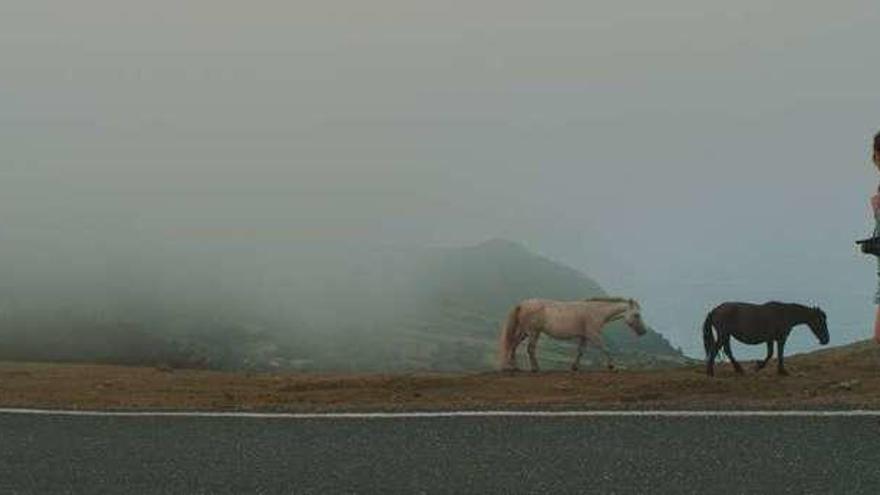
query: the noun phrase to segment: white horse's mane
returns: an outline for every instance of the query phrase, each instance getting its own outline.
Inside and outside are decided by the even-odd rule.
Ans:
[[[584,300],[584,302],[597,302],[620,303],[628,303],[636,306],[637,307],[639,306],[638,302],[633,299],[629,298],[617,297],[592,297]]]

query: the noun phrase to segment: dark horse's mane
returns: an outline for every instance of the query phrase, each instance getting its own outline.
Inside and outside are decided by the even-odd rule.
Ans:
[[[789,303],[777,301],[770,301],[764,304],[767,306],[779,306],[793,308],[797,308],[810,309],[806,306],[798,303]]]
[[[775,305],[793,307],[797,307],[808,308],[805,305],[797,303],[790,303],[778,301],[770,301],[764,304],[769,305]]]
[[[812,307],[797,303],[788,303],[777,301],[771,301],[766,303],[765,302],[765,306],[772,306],[781,307],[789,309],[794,309],[806,311],[811,312],[820,311],[819,307]]]

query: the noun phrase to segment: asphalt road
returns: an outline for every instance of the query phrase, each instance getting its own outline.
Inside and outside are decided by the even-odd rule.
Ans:
[[[293,419],[65,417],[0,414],[0,493],[219,493],[319,493],[696,493],[877,493],[880,488],[880,419],[873,417],[777,418],[666,418],[642,417],[544,418]]]

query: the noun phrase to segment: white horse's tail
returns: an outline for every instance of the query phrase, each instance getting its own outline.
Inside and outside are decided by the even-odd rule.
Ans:
[[[519,337],[518,332],[518,323],[520,310],[520,306],[518,303],[509,313],[502,327],[499,339],[499,350],[498,359],[500,368],[505,369],[509,367],[515,367],[515,363],[513,363],[513,356],[511,355],[513,348],[516,344]]]

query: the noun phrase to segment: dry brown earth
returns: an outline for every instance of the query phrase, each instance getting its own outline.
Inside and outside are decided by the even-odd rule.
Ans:
[[[492,409],[750,409],[880,408],[880,346],[866,342],[788,358],[791,377],[776,376],[774,363],[758,374],[748,362],[746,376],[736,376],[725,364],[716,379],[706,377],[701,367],[651,371],[584,372],[443,374],[355,374],[241,373],[97,365],[26,363],[0,363],[0,407],[59,408],[117,410],[191,410],[324,411]]]

